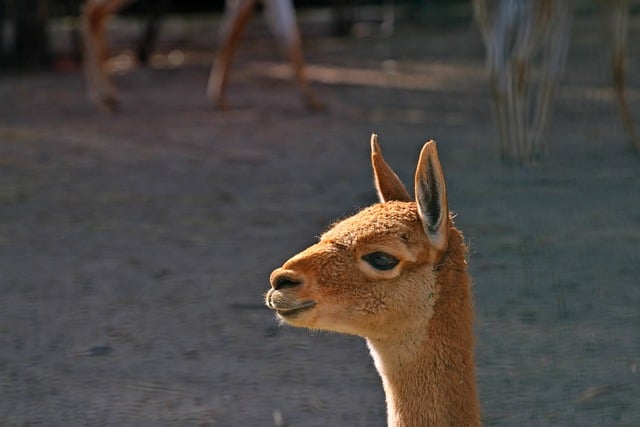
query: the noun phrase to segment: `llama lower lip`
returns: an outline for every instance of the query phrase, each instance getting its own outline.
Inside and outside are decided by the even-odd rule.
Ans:
[[[279,316],[286,317],[290,317],[298,314],[302,312],[310,309],[314,307],[316,302],[312,301],[308,301],[297,307],[289,309],[276,309],[276,313],[277,312]]]

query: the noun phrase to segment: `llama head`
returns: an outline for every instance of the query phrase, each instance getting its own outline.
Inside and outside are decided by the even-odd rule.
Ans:
[[[421,151],[415,176],[415,202],[397,176],[383,159],[375,134],[371,136],[371,156],[376,187],[380,201],[352,216],[336,223],[313,245],[292,257],[270,275],[271,288],[266,295],[266,305],[275,311],[281,320],[289,325],[353,334],[373,339],[425,326],[411,314],[419,310],[422,314],[421,319],[428,322],[439,293],[436,277],[438,263],[447,249],[451,224],[448,212],[445,184],[434,141],[427,142]]]

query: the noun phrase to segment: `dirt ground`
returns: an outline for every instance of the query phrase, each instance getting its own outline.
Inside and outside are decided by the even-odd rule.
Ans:
[[[284,61],[259,28],[241,45],[230,88],[231,112],[213,110],[204,95],[211,50],[199,61],[171,69],[135,69],[115,77],[124,101],[122,112],[109,116],[87,106],[79,69],[0,77],[0,426],[273,426],[281,416],[286,426],[384,426],[386,419],[382,387],[362,339],[277,326],[274,316],[262,303],[270,271],[311,242],[333,221],[375,201],[369,162],[369,134],[377,131],[387,159],[405,182],[411,183],[419,149],[426,139],[437,139],[448,186],[450,206],[470,245],[476,307],[476,361],[484,424],[490,426],[639,426],[640,414],[640,158],[629,151],[617,120],[598,41],[598,19],[586,15],[578,17],[567,71],[550,126],[548,159],[541,165],[521,168],[499,164],[480,36],[471,23],[421,28],[403,23],[393,38],[336,39],[315,33],[305,36],[305,53],[315,87],[329,108],[324,113],[304,110],[292,85],[282,75]],[[630,69],[640,75],[640,15],[632,20]],[[640,118],[639,76],[631,77],[631,102]]]

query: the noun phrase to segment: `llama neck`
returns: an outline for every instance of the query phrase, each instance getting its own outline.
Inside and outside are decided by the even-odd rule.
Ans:
[[[473,319],[469,278],[463,268],[446,269],[439,276],[446,285],[442,287],[431,318],[413,322],[410,330],[402,330],[381,338],[367,340],[378,371],[382,378],[387,404],[388,426],[393,427],[434,426],[480,426],[474,369],[472,327]]]
[[[470,348],[460,346],[457,342],[439,337],[431,337],[427,334],[427,339],[420,341],[402,339],[385,341],[367,340],[377,369],[381,376],[386,397],[388,422],[389,427],[438,426],[480,426],[479,418],[474,370],[473,355]]]

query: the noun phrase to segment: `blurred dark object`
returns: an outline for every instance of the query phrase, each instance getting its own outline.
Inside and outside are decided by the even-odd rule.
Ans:
[[[47,33],[47,23],[49,11],[48,0],[5,0],[0,3],[0,65],[11,65],[21,68],[36,68],[49,64],[51,58],[49,49]],[[8,21],[12,23],[14,35],[12,39],[5,40],[5,26]]]
[[[171,1],[169,0],[159,0],[155,1],[148,1],[142,2],[146,8],[145,14],[147,17],[147,22],[144,30],[137,47],[136,54],[137,58],[142,65],[147,65],[150,56],[156,41],[159,30],[162,17],[168,12]]]

